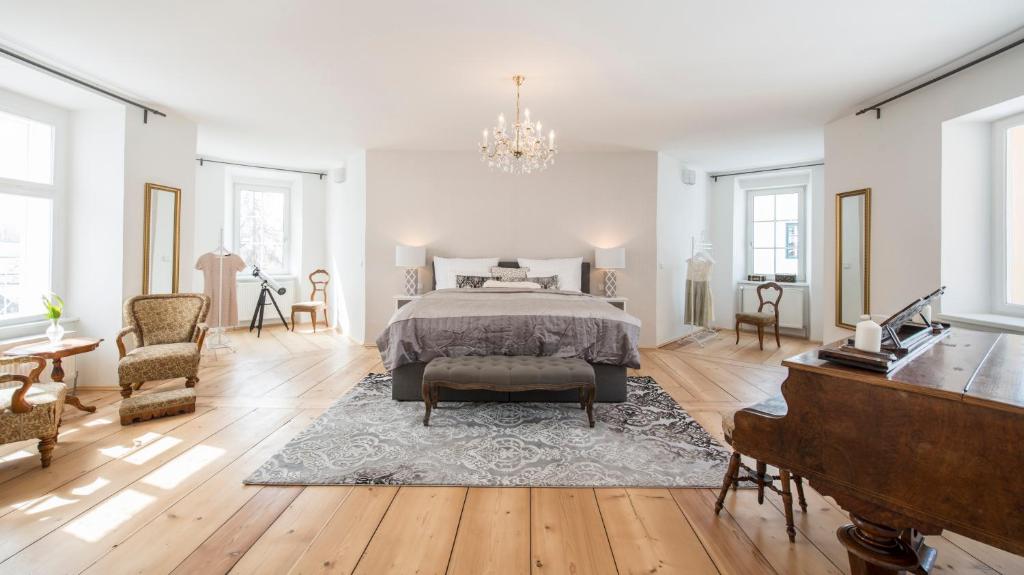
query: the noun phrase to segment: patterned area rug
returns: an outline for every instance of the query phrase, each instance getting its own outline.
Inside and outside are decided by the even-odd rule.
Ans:
[[[249,484],[288,485],[349,485],[372,484],[460,486],[664,487],[719,487],[730,454],[649,377],[629,377],[627,402],[595,404],[596,427],[591,429],[578,403],[440,403],[427,428],[422,424],[423,404],[391,400],[389,375],[371,374],[244,481]]]

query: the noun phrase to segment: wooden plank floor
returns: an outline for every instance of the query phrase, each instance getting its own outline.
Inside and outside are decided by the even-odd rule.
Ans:
[[[420,573],[487,574],[690,573],[849,573],[845,552],[833,535],[846,516],[831,500],[808,489],[809,513],[796,512],[797,543],[787,542],[780,499],[771,494],[760,507],[751,491],[730,494],[722,516],[713,516],[713,489],[505,489],[442,487],[245,487],[240,481],[368,373],[383,370],[375,349],[357,346],[332,332],[294,333],[271,327],[259,339],[245,332],[231,333],[238,352],[208,353],[203,359],[197,413],[121,428],[117,416],[119,393],[109,390],[83,392],[83,399],[100,407],[94,415],[68,409],[51,468],[41,471],[33,442],[0,446],[0,573]],[[652,376],[713,435],[721,439],[721,413],[775,394],[786,374],[780,360],[811,347],[806,341],[784,338],[781,350],[772,343],[762,352],[751,334],[743,334],[738,346],[731,331],[702,347],[676,344],[643,352],[643,367],[634,374]],[[935,573],[1024,573],[1024,559],[954,534],[928,540],[940,552]],[[143,392],[182,383],[148,384]]]

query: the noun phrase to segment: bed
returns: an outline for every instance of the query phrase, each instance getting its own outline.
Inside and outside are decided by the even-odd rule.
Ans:
[[[640,323],[638,319],[600,299],[589,295],[589,263],[583,262],[581,292],[506,288],[434,290],[403,306],[393,315],[387,327],[377,340],[384,365],[393,375],[392,397],[397,400],[420,401],[422,376],[426,363],[435,358],[474,355],[510,355],[576,357],[583,359],[594,367],[597,386],[597,402],[618,402],[626,399],[626,369],[639,367],[638,342]],[[444,389],[440,399],[448,401],[579,401],[576,392],[527,392],[508,394],[486,391],[465,391]],[[518,267],[517,262],[499,262],[500,267]]]

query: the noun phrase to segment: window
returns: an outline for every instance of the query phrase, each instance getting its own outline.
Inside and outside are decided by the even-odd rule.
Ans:
[[[10,324],[41,318],[43,313],[42,296],[50,292],[52,283],[53,207],[55,192],[53,185],[55,130],[53,126],[5,112],[0,112],[0,324]]]
[[[49,185],[53,185],[54,127],[40,122],[0,111],[0,178]]]
[[[795,274],[798,281],[804,281],[804,187],[787,187],[783,188],[752,189],[748,191],[747,224],[748,251],[747,258],[747,273],[771,276],[777,274]]]
[[[239,184],[235,184],[235,203],[236,223],[235,236],[239,254],[248,265],[258,267],[270,274],[289,274],[288,260],[289,250],[288,244],[290,187]]]
[[[996,137],[997,205],[996,214],[1003,213],[1002,224],[998,227],[1001,233],[1002,261],[997,263],[997,279],[998,290],[996,294],[999,311],[1012,313],[1016,315],[1024,315],[1024,115],[1019,115],[995,124]]]

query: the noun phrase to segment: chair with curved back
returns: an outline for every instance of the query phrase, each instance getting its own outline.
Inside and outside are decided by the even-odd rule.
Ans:
[[[736,343],[739,344],[740,324],[747,324],[756,326],[760,349],[763,350],[764,329],[768,326],[774,326],[775,337],[777,346],[781,347],[779,332],[779,303],[782,297],[783,289],[777,282],[768,282],[759,285],[756,289],[759,302],[758,312],[737,313],[735,317]],[[772,288],[778,292],[773,301],[765,299],[763,292]],[[772,306],[772,312],[763,312],[765,306]]]
[[[313,287],[309,301],[299,302],[293,303],[291,307],[291,325],[293,332],[295,328],[295,319],[296,313],[309,313],[313,326],[313,332],[316,333],[317,319],[317,312],[322,310],[325,324],[328,328],[330,327],[327,310],[327,286],[330,280],[330,275],[326,270],[318,269],[310,273],[308,277]],[[318,292],[323,300],[317,300]]]
[[[0,445],[38,438],[38,448],[43,469],[50,465],[53,450],[56,444],[66,395],[66,385],[59,382],[39,383],[39,377],[46,364],[43,358],[32,356],[16,356],[12,357],[0,357]],[[16,373],[20,368],[32,366],[28,374]]]

